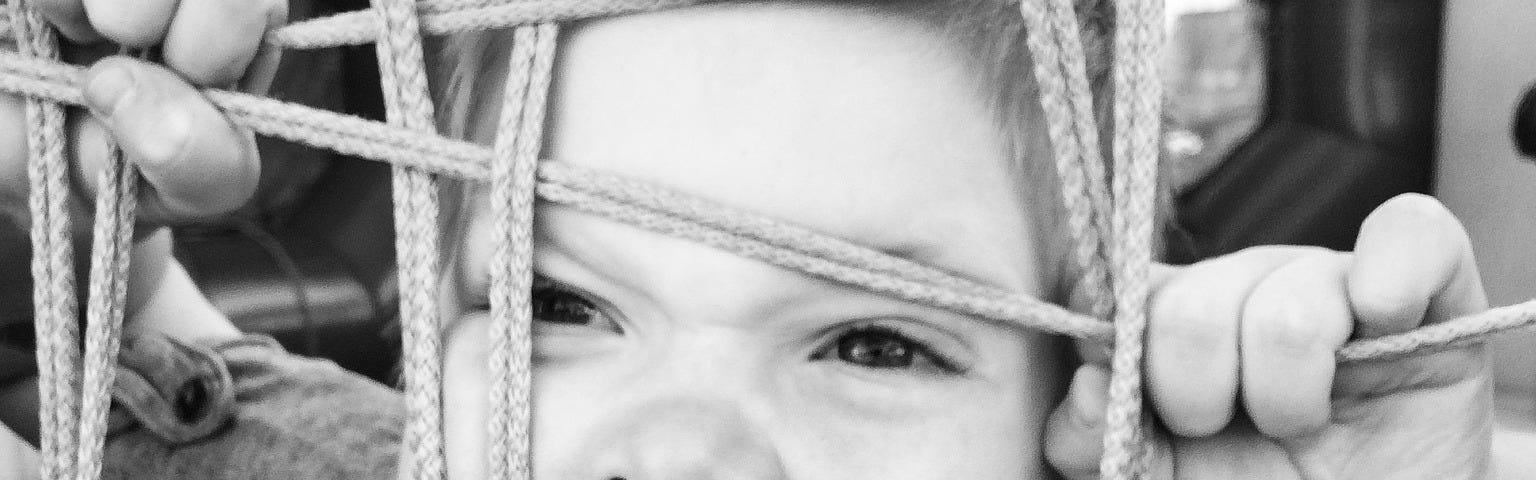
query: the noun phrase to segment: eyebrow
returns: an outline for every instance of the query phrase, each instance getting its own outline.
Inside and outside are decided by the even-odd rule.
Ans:
[[[1082,338],[1109,339],[1114,329],[1108,322],[1073,312],[1033,297],[953,275],[935,268],[882,254],[874,250],[790,224],[744,212],[645,183],[560,162],[540,162],[538,194],[544,200],[676,238],[698,242],[782,267],[909,301],[1020,326]]]

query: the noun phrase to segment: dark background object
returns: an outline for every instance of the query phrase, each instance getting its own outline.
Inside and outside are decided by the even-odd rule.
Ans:
[[[394,248],[389,166],[268,138],[257,138],[262,156],[262,178],[254,198],[243,208],[219,220],[176,229],[176,255],[213,304],[244,331],[272,335],[290,351],[329,358],[342,366],[390,384],[401,341],[392,327],[395,319]],[[285,51],[271,97],[377,120],[384,118],[376,59],[372,45],[310,51]],[[294,20],[369,7],[365,0],[290,1]]]
[[[1536,85],[1532,85],[1526,92],[1516,111],[1513,134],[1518,151],[1523,155],[1536,158]]]
[[[1376,206],[1400,192],[1429,192],[1432,179],[1444,3],[1440,0],[1273,0],[1261,2],[1269,8],[1268,42],[1268,96],[1266,118],[1254,134],[1202,182],[1176,197],[1176,223],[1168,232],[1169,260],[1183,264],[1261,244],[1303,244],[1350,250],[1362,219]]]

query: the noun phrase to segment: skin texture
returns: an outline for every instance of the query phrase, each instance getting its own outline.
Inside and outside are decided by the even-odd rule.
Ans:
[[[196,87],[239,87],[254,93],[263,93],[276,69],[277,54],[258,47],[267,30],[286,21],[288,2],[281,0],[139,0],[127,1],[37,0],[30,3],[62,34],[62,54],[68,61],[90,65],[81,81],[88,109],[67,109],[67,148],[75,191],[74,238],[82,248],[90,242],[91,201],[99,174],[109,163],[107,139],[112,138],[141,176],[137,231],[127,309],[130,314],[140,313],[164,287],[170,249],[170,234],[156,234],[160,225],[187,223],[224,213],[244,204],[256,187],[260,166],[252,133],[232,124],[197,92]],[[0,228],[20,230],[27,226],[26,120],[24,102],[18,97],[0,94],[0,216]],[[237,335],[227,321],[183,321],[158,310],[144,321],[127,323],[127,329],[153,328],[191,339]],[[9,244],[0,250],[0,265],[22,267],[20,272],[2,272],[8,278],[25,278],[29,246]],[[138,47],[159,46],[164,56],[163,66],[124,57],[105,57],[122,45]],[[30,302],[28,288],[4,288],[0,300],[11,305]],[[206,301],[187,299],[158,306],[186,305],[188,309],[201,312]],[[168,290],[196,292],[178,284]],[[28,238],[23,230],[13,238]]]
[[[542,204],[536,267],[595,308],[580,322],[546,312],[538,326],[535,459],[539,479],[731,478],[1039,478],[1042,457],[1069,479],[1095,478],[1107,376],[1103,366],[1068,364],[1042,337],[829,285],[675,239],[654,235]],[[996,285],[1036,295],[1053,282],[1032,253],[1051,232],[1031,231],[1029,218],[1042,212],[1005,166],[994,129],[944,42],[909,24],[844,10],[732,5],[600,21],[569,29],[563,43],[546,155],[632,176],[865,243],[898,251]],[[1175,478],[1481,478],[1489,469],[1487,356],[1475,345],[1402,360],[1334,366],[1331,352],[1347,339],[1388,334],[1482,310],[1487,305],[1464,230],[1430,197],[1405,195],[1380,206],[1363,227],[1353,254],[1295,247],[1262,247],[1188,266],[1155,268],[1145,371],[1151,409],[1169,429],[1154,464]],[[263,84],[263,57],[244,36],[269,22],[278,2],[188,8],[171,0],[136,0],[120,4],[171,18],[101,14],[119,3],[38,0],[73,41],[164,42],[169,68],[119,58],[98,63],[86,73],[89,84],[117,71],[135,80],[115,97],[87,85],[94,113],[148,180],[145,221],[184,222],[240,204],[254,186],[256,158],[247,133],[234,128],[192,90],[208,83]],[[166,235],[148,235],[135,249],[133,290],[143,299],[127,326],[188,338],[230,337],[237,334],[166,254]],[[481,478],[486,385],[484,316],[473,313],[452,332],[446,352],[449,449],[455,478]],[[920,355],[909,368],[873,367],[843,356],[843,341],[873,324],[893,330],[947,362]],[[15,213],[24,200],[20,102],[0,95],[0,183],[2,211]],[[465,240],[467,291],[484,291],[486,232],[477,222]],[[36,390],[23,385],[0,392],[0,422],[36,417]],[[71,138],[78,170],[100,169],[99,143],[80,127]],[[206,49],[172,47],[197,35],[177,35],[178,24],[239,35],[206,38]],[[495,114],[487,110],[474,119],[476,140],[489,141]],[[196,128],[138,128],[175,115]],[[174,61],[175,49],[209,58]],[[1047,412],[1066,383],[1069,397]],[[91,46],[70,50],[87,60]]]
[[[1039,425],[1049,423],[1042,452],[1059,472],[1071,478],[1096,478],[1107,376],[1103,364],[1078,367],[1067,400],[1045,421],[1038,405],[1055,395],[1054,373],[1067,365],[1027,335],[935,312],[909,314],[968,343],[983,376],[938,386],[909,381],[885,396],[852,375],[831,375],[825,394],[810,371],[861,371],[817,356],[794,318],[808,309],[819,324],[877,316],[884,304],[864,306],[865,293],[837,289],[699,246],[646,233],[547,205],[541,207],[537,264],[542,274],[596,299],[614,319],[579,330],[548,328],[537,342],[535,470],[543,478],[1021,478],[1038,478]],[[807,226],[864,244],[904,250],[926,243],[926,262],[1036,295],[1048,283],[1031,259],[1027,196],[996,181],[1011,174],[994,149],[998,144],[962,73],[942,53],[949,45],[897,20],[832,9],[730,6],[598,22],[570,31],[562,47],[546,156],[617,172]],[[1463,229],[1438,203],[1424,196],[1404,196],[1385,205],[1364,225],[1356,254],[1297,247],[1258,248],[1184,268],[1158,267],[1150,312],[1147,379],[1152,408],[1169,427],[1156,457],[1157,468],[1176,478],[1360,478],[1390,471],[1393,478],[1480,478],[1489,464],[1486,355],[1476,346],[1408,360],[1335,367],[1332,352],[1352,336],[1380,336],[1482,310],[1486,305]],[[450,401],[450,437],[466,455],[477,454],[476,430],[483,424],[483,318],[468,321],[449,343]],[[482,286],[486,231],[473,229],[466,250],[471,291]],[[490,142],[494,115],[482,111],[475,140]],[[455,474],[478,475],[475,457],[454,457]],[[806,288],[836,294],[824,298],[793,293]]]
[[[1255,478],[1485,478],[1490,472],[1490,393],[1488,356],[1481,344],[1396,360],[1334,365],[1333,354],[1347,339],[1397,333],[1484,310],[1486,301],[1464,229],[1437,201],[1422,195],[1402,195],[1383,204],[1364,221],[1353,254],[1303,247],[1258,247],[1183,268],[1157,268],[1147,343],[1146,379],[1153,408],[1170,431],[1164,438],[1155,463],[1164,473],[1180,479]],[[1103,406],[1105,372],[1099,365],[1080,367],[1067,403],[1052,416],[1046,442],[1050,462],[1071,479],[1094,478],[1103,427],[1093,414]]]
[[[541,275],[579,290],[605,306],[617,327],[540,324],[536,360],[535,474],[540,478],[765,478],[830,479],[1033,478],[1042,474],[1038,440],[1055,384],[1053,347],[1042,336],[837,286],[686,241],[654,234],[552,205],[540,205],[535,265]],[[896,251],[992,284],[1041,296],[1028,212],[989,111],[976,97],[962,66],[943,55],[950,45],[907,24],[842,10],[738,6],[593,22],[567,31],[557,69],[547,157],[638,178],[809,227],[866,245]],[[449,433],[456,477],[476,478],[479,466],[467,441],[480,434],[484,370],[483,320],[465,322],[449,344],[449,402]],[[935,368],[875,369],[819,356],[847,330],[866,324],[889,326],[966,368],[963,374]],[[489,230],[474,227],[465,246],[471,291],[484,291]],[[494,115],[480,117],[477,141],[490,141]]]

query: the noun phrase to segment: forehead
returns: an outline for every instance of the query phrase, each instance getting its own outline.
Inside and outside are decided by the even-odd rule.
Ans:
[[[924,261],[1014,288],[1031,287],[1032,242],[1024,193],[990,109],[982,100],[955,45],[918,23],[856,9],[786,4],[729,4],[586,22],[570,27],[561,36],[543,156],[640,179],[878,248],[917,253]],[[484,141],[493,136],[495,118],[479,118],[475,135]],[[482,104],[500,97],[497,84],[484,92]]]

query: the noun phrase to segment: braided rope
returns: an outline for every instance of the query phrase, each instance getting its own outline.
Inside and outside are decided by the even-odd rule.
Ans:
[[[846,265],[809,252],[780,247],[753,237],[736,235],[669,212],[651,210],[617,201],[566,185],[543,183],[538,186],[539,194],[544,199],[640,228],[702,243],[733,253],[795,271],[921,304],[950,310],[1010,325],[1106,342],[1110,340],[1111,327],[1108,323],[1067,311],[1057,306],[1019,295],[997,297],[947,289],[930,284],[908,280],[862,266]]]
[[[392,126],[238,93],[210,90],[204,93],[233,120],[257,132],[402,166],[396,181],[402,300],[408,357],[432,359],[406,369],[413,425],[407,432],[414,479],[442,476],[440,376],[433,291],[436,276],[435,193],[428,171],[464,178],[493,177],[498,229],[509,234],[496,255],[504,273],[492,301],[502,303],[493,369],[499,370],[493,440],[497,478],[527,478],[528,427],[527,284],[533,195],[661,233],[683,237],[793,270],[909,300],[1012,324],[1116,344],[1103,469],[1107,478],[1133,478],[1143,470],[1137,451],[1141,442],[1139,366],[1150,251],[1152,192],[1156,174],[1158,88],[1151,59],[1159,40],[1160,2],[1134,2],[1119,13],[1116,38],[1116,126],[1114,195],[1109,195],[1072,7],[1064,0],[1021,6],[1029,38],[1069,212],[1069,228],[1082,245],[1072,255],[1086,278],[1077,288],[1092,292],[1113,291],[1115,327],[1097,319],[1112,308],[1096,299],[1089,317],[816,233],[617,176],[594,174],[569,165],[536,162],[555,33],[552,24],[517,29],[513,72],[496,147],[489,149],[432,135],[419,36],[658,9],[700,2],[683,0],[617,0],[599,4],[590,2],[463,0],[377,0],[376,13],[352,12],[283,27],[273,38],[278,45],[302,49],[378,40],[383,88]],[[9,30],[23,41],[21,54],[0,54],[0,90],[28,96],[32,222],[40,367],[44,398],[73,399],[71,339],[59,336],[73,325],[70,283],[67,212],[67,169],[62,160],[59,103],[80,104],[79,68],[43,59],[56,55],[42,20],[23,6],[12,11]],[[75,410],[65,405],[43,408],[45,469],[64,479],[77,459],[79,478],[93,478],[101,472],[98,416],[104,419],[105,385],[109,385],[132,223],[134,176],[119,160],[103,179],[93,255],[85,414],[78,446],[69,433]],[[1340,362],[1373,360],[1433,350],[1536,326],[1536,300],[1381,338],[1351,342],[1337,352]]]
[[[80,369],[77,315],[71,222],[68,202],[71,196],[63,130],[64,120],[62,105],[28,97],[25,108],[27,121],[30,233],[32,252],[33,300],[40,396],[40,474],[49,480],[73,477],[78,428],[79,378],[75,375]],[[55,60],[59,54],[55,34],[43,18],[27,6],[30,0],[12,0],[15,9],[7,11],[10,23],[0,22],[14,34],[20,54]]]
[[[791,225],[747,214],[740,211],[703,202],[651,185],[568,163],[551,162],[541,167],[540,177],[550,182],[583,188],[617,202],[662,212],[671,212],[695,222],[739,236],[757,239],[779,248],[798,248],[809,254],[847,265],[859,265],[869,269],[894,275],[915,282],[927,283],[957,290],[994,295],[1008,295],[1007,291],[961,278],[949,272],[888,255]]]
[[[1105,448],[1100,467],[1102,478],[1115,480],[1145,478],[1148,470],[1143,460],[1144,436],[1142,386],[1143,339],[1147,321],[1146,302],[1150,289],[1148,278],[1151,259],[1157,166],[1159,151],[1158,140],[1162,90],[1156,73],[1157,47],[1161,45],[1162,5],[1160,0],[1142,0],[1118,3],[1115,14],[1113,89],[1114,127],[1113,155],[1114,159],[1113,198],[1114,240],[1111,255],[1114,265],[1113,288],[1115,299],[1116,348],[1111,358],[1111,372],[1106,413]]]
[[[425,134],[359,118],[237,93],[210,89],[203,93],[234,122],[260,133],[320,148],[396,165],[407,165],[462,179],[475,180],[487,178],[493,151],[480,145]],[[1536,324],[1536,299],[1487,313],[1470,315],[1400,334],[1351,342],[1340,350],[1358,353],[1340,357],[1340,361],[1358,361],[1387,358],[1471,340],[1485,335],[1516,333]],[[74,105],[82,105],[77,83],[81,68],[0,52],[0,91]],[[1014,296],[1016,311],[1032,310],[1044,330],[1090,340],[1112,342],[1107,323],[1085,315],[1065,311],[1058,306],[1023,296]],[[617,198],[631,196],[633,192],[610,192],[611,186],[572,175],[546,173],[559,169],[574,169],[574,165],[557,166],[558,162],[541,162],[539,196],[552,201],[550,187],[577,187]],[[805,247],[804,242],[830,244],[848,242],[800,229],[816,240],[789,240],[784,249],[813,258],[822,258],[815,249]],[[875,266],[851,263],[869,271],[869,278],[894,281],[913,281]],[[688,207],[686,210],[728,209],[677,191],[666,196],[706,206]],[[708,219],[695,218],[684,212],[672,212],[680,223],[708,225]],[[918,281],[943,296],[964,294],[944,286]],[[1104,327],[1076,330],[1059,328],[1063,324],[1090,324],[1096,322]],[[744,212],[738,214],[769,225],[780,222]],[[847,255],[877,258],[890,256],[871,251]],[[929,295],[908,300],[941,308],[950,308],[929,303]],[[377,147],[381,143],[389,147],[401,146],[403,152]],[[971,282],[957,277],[953,282]],[[905,260],[889,257],[898,263]]]
[[[408,415],[401,447],[407,479],[440,480],[445,474],[444,443],[442,427],[441,343],[436,290],[439,274],[437,220],[439,209],[436,184],[429,173],[409,167],[395,167],[392,176],[402,335],[402,376]],[[428,89],[415,0],[374,0],[373,5],[380,21],[377,25],[381,41],[376,44],[387,116],[390,123],[421,132],[435,132],[432,104]]]
[[[553,23],[522,27],[515,28],[508,76],[494,149],[497,159],[491,166],[491,212],[495,234],[490,271],[490,314],[493,321],[490,364],[492,375],[489,461],[491,480],[526,480],[531,478],[530,457],[531,394],[532,376],[530,361],[532,315],[531,294],[533,271],[533,220],[536,177],[548,91],[550,86],[557,29]]]
[[[1105,215],[1110,210],[1102,155],[1100,151],[1092,97],[1086,74],[1086,61],[1071,0],[1021,1],[1020,10],[1025,25],[1026,41],[1034,58],[1032,69],[1039,87],[1041,104],[1047,120],[1047,129],[1061,186],[1069,236],[1073,241],[1072,259],[1079,274],[1071,287],[1074,295],[1081,295],[1087,300],[1089,313],[1097,318],[1109,318],[1112,306],[1107,292],[1109,283],[1106,252],[1110,230]]]
[[[610,0],[598,2],[573,2],[566,0],[424,0],[417,7],[421,14],[421,25],[423,33],[437,35],[608,16],[638,13],[674,8],[703,3],[711,0]],[[364,44],[375,41],[379,31],[374,17],[365,12],[348,12],[295,23],[279,29],[269,38],[272,43],[282,48],[311,49]]]
[[[84,379],[81,395],[76,478],[80,480],[100,479],[111,389],[117,373],[117,357],[120,344],[137,199],[138,175],[124,160],[120,150],[111,145],[111,164],[102,173],[98,182],[88,292],[86,336],[84,354]]]

